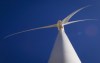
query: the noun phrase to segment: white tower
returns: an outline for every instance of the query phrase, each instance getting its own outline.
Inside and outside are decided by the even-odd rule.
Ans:
[[[60,29],[55,43],[53,49],[51,53],[50,58],[48,62],[49,63],[81,63],[81,62],[73,47],[66,34],[64,30],[64,27]]]

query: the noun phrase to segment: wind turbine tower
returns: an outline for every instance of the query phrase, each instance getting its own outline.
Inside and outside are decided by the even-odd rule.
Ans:
[[[58,35],[56,39],[56,41],[53,48],[52,52],[50,56],[50,58],[48,62],[49,63],[81,63],[81,62],[73,47],[65,32],[64,27],[63,25],[62,28],[59,29]]]

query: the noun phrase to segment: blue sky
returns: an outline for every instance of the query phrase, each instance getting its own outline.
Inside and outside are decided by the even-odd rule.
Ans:
[[[7,35],[12,33],[28,29],[37,27],[44,26],[56,23],[59,20],[64,18],[69,14],[74,11],[80,8],[89,5],[93,5],[81,11],[74,16],[71,20],[86,19],[86,18],[99,19],[96,21],[90,21],[77,23],[66,26],[65,25],[65,30],[70,40],[79,56],[82,62],[83,63],[99,63],[100,61],[100,39],[100,20],[99,22],[100,15],[99,10],[100,12],[100,1],[98,0],[1,0],[0,3],[0,40],[1,38],[0,45],[0,63],[47,63],[51,52],[52,48],[57,36],[58,31],[57,28],[55,28],[43,29],[29,32],[16,35],[4,40],[2,38]]]

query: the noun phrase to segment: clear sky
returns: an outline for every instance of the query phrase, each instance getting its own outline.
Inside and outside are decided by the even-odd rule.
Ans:
[[[74,11],[80,8],[89,5],[93,5],[81,11],[74,16],[71,20],[86,19],[86,18],[99,19],[96,21],[90,21],[77,23],[66,26],[65,27],[66,34],[67,34],[70,40],[79,56],[82,62],[83,63],[99,63],[100,61],[100,18],[100,0],[1,0],[0,3],[0,40],[1,38],[0,45],[0,63],[47,63],[54,43],[56,39],[58,31],[57,28],[43,29],[29,32],[16,35],[4,40],[2,38],[7,35],[13,33],[24,30],[37,27],[44,26],[56,23],[59,20],[64,18],[69,14]]]

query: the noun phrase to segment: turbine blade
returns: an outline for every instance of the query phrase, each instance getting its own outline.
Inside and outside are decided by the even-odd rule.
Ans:
[[[68,22],[75,14],[87,7],[89,6],[84,6],[86,7],[83,7],[75,11],[70,14],[65,18],[62,20],[63,24]]]
[[[77,20],[73,21],[63,24],[64,25],[68,25],[73,23],[85,21],[92,20],[97,20],[95,19],[85,19],[83,20]]]
[[[40,29],[47,28],[57,27],[57,25],[55,24],[53,25],[45,26],[37,28],[30,29],[22,31],[15,33],[5,36],[4,39],[5,39],[18,34],[31,31]]]

